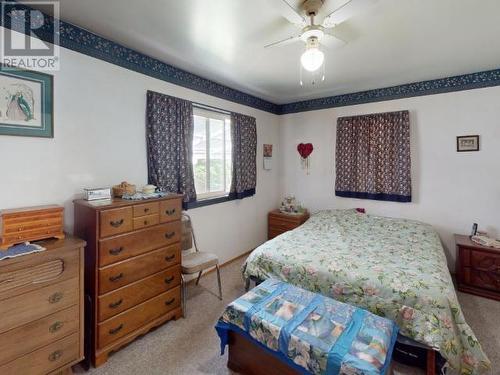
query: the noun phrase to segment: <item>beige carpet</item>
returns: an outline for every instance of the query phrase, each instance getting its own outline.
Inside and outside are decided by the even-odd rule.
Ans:
[[[222,269],[222,277],[224,301],[219,301],[213,293],[217,293],[216,279],[214,273],[202,278],[199,288],[193,285],[189,287],[187,318],[166,324],[145,336],[135,341],[120,351],[112,355],[106,364],[97,369],[92,369],[88,374],[97,375],[162,375],[177,374],[182,375],[211,374],[232,374],[226,367],[227,356],[219,356],[219,340],[213,327],[226,304],[244,293],[240,270],[243,259],[230,264]],[[459,298],[468,322],[472,327],[493,364],[494,371],[489,374],[500,374],[500,302],[460,293]],[[395,364],[395,374],[421,375],[423,371]],[[84,370],[77,369],[78,374]]]

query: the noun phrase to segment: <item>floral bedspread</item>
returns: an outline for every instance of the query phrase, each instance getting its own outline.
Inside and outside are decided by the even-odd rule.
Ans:
[[[252,252],[243,266],[244,278],[252,276],[261,280],[276,278],[301,287],[368,310],[380,316],[386,317],[396,322],[401,334],[435,349],[447,360],[450,366],[461,374],[480,374],[490,367],[490,363],[471,329],[465,321],[457,298],[439,237],[431,226],[420,222],[367,215],[353,210],[326,210],[314,214],[306,223],[292,231],[287,232],[265,243]]]
[[[275,279],[268,279],[258,286],[228,305],[216,326],[221,342],[222,353],[228,341],[228,332],[232,330],[251,338],[256,341],[303,374],[348,375],[377,375],[386,374],[390,361],[398,330],[393,321],[375,315],[364,310],[300,288]]]

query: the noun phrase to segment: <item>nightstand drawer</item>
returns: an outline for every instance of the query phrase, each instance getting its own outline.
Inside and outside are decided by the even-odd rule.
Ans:
[[[480,252],[475,250],[471,250],[470,261],[470,266],[475,269],[483,271],[494,272],[500,273],[500,254],[493,254],[484,252]]]

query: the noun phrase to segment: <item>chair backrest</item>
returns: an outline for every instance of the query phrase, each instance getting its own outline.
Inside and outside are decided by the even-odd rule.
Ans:
[[[192,223],[192,221],[189,215],[185,213],[182,213],[182,229],[181,246],[181,250],[186,251],[192,249],[194,244],[195,251],[198,251],[196,240]]]

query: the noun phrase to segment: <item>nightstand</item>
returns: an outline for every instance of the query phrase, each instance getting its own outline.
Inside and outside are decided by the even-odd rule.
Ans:
[[[500,300],[500,250],[490,247],[479,245],[470,240],[469,236],[461,235],[455,235],[455,239],[457,251],[456,270],[457,282],[459,291],[465,292],[497,300]]]
[[[307,211],[302,214],[286,214],[281,212],[277,209],[269,212],[268,217],[268,239],[271,239],[287,231],[294,229],[304,223],[309,218],[309,214]]]

